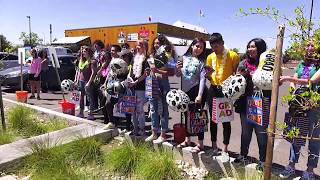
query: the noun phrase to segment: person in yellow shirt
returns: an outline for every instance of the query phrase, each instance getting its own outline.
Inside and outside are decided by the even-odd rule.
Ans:
[[[209,107],[210,114],[212,114],[212,103],[213,97],[224,97],[222,93],[221,85],[223,81],[236,72],[239,61],[239,57],[237,53],[227,49],[224,46],[224,41],[220,33],[213,33],[210,37],[209,41],[213,52],[207,58],[206,65],[207,77],[211,84],[209,89],[207,102]],[[223,150],[222,155],[228,158],[229,157],[228,152],[228,145],[230,140],[231,132],[231,126],[230,122],[223,122],[223,142],[224,146]],[[217,145],[217,124],[210,120],[210,128],[212,145],[213,151],[213,155],[218,155],[219,153]]]

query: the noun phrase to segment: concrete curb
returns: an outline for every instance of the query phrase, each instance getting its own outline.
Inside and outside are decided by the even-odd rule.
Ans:
[[[78,123],[84,123],[96,126],[104,127],[105,125],[105,124],[93,121],[88,120],[71,115],[62,113],[38,106],[28,104],[24,103],[16,102],[16,101],[5,98],[3,98],[3,100],[11,103],[21,105],[34,109],[34,110],[49,114],[57,116],[68,119],[74,121]]]

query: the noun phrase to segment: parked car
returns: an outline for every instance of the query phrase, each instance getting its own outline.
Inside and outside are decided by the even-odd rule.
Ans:
[[[0,64],[0,69],[6,68],[13,67],[18,65],[18,56],[10,53],[4,52],[0,52],[0,60],[1,66]]]
[[[72,55],[58,55],[58,59],[60,64],[60,68],[58,70],[61,81],[64,79],[72,79],[73,81],[75,74],[75,65],[76,57]],[[4,86],[14,89],[20,89],[20,75],[21,69],[19,63],[17,66],[6,68],[1,69],[0,72],[0,77],[4,78],[3,85]],[[58,79],[55,70],[50,61],[49,68],[47,75],[48,84],[48,88],[52,90],[56,90],[60,88],[60,84],[58,83]],[[22,67],[24,90],[29,90],[28,81],[28,67],[27,65],[23,65]]]

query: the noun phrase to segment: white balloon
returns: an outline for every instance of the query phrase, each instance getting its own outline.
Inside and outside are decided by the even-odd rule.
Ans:
[[[246,85],[246,80],[242,75],[238,74],[234,75],[232,75],[229,77],[224,81],[223,82],[221,86],[222,86],[222,93],[223,93],[225,97],[230,99],[233,101],[237,100],[241,95],[245,93]]]

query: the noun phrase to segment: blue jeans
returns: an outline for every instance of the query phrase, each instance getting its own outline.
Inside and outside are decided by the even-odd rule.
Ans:
[[[135,130],[139,130],[137,129],[144,130],[145,128],[145,117],[144,108],[143,110],[144,105],[147,101],[147,99],[145,97],[145,91],[141,90],[137,90],[136,89],[135,94],[137,98],[136,110],[135,113],[131,114],[133,115],[131,116],[134,129]]]
[[[80,104],[80,109],[83,110],[84,108],[84,98],[86,95],[89,100],[89,108],[91,111],[96,109],[97,105],[96,103],[97,101],[93,100],[97,98],[95,95],[94,91],[95,89],[94,90],[94,85],[92,84],[86,88],[85,86],[87,82],[83,81],[79,81],[79,89],[81,93]]]
[[[168,105],[166,101],[166,95],[169,91],[170,90],[170,86],[168,78],[164,78],[159,80],[159,85],[161,93],[160,95],[160,99],[162,103],[163,111],[161,114],[161,131],[166,132],[168,129],[168,122],[169,118]],[[160,129],[160,124],[158,108],[158,98],[151,98],[150,101],[150,110],[151,114],[152,128],[153,130],[157,130]]]
[[[308,112],[308,116],[310,124],[309,125],[309,132],[308,137],[319,138],[320,136],[320,130],[319,119],[318,121],[320,114],[320,108],[316,109],[313,109]],[[318,163],[319,157],[320,145],[320,141],[318,140],[309,140],[308,150],[309,150],[308,158],[307,167],[316,168]],[[294,144],[291,144],[290,151],[289,161],[295,163],[297,163],[299,159],[301,146],[298,146]]]
[[[241,126],[241,130],[242,128],[241,135],[241,150],[240,155],[245,156],[247,156],[249,151],[250,141],[251,143],[252,133],[254,129],[256,134],[257,138],[259,151],[259,160],[263,162],[265,162],[266,155],[267,141],[267,137],[266,128],[263,126],[258,125],[256,124],[252,124],[246,121],[246,112],[242,112],[241,114],[240,112]]]

